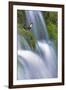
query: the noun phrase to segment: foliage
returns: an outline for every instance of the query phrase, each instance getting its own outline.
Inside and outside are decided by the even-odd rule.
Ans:
[[[30,47],[33,49],[35,48],[35,39],[32,33],[33,32],[27,31],[29,30],[24,29],[25,19],[26,21],[25,16],[25,11],[23,10],[18,10],[17,13],[17,23],[18,33],[24,37],[27,41]]]
[[[43,14],[46,22],[48,33],[50,39],[54,41],[55,46],[57,47],[57,36],[58,38],[57,33],[58,35],[57,28],[58,30],[57,21],[58,21],[57,18],[57,12],[44,12]]]
[[[25,19],[25,11],[23,10],[17,10],[17,23],[21,25],[22,27],[24,25]]]
[[[35,42],[36,42],[32,32],[30,31],[25,30],[24,28],[19,28],[21,29],[17,28],[19,29],[18,32],[18,33],[24,37],[27,41],[31,48],[34,49],[35,47]]]

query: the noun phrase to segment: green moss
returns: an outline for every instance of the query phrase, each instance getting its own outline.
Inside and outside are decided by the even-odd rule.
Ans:
[[[50,22],[48,25],[48,32],[50,39],[54,41],[55,46],[57,47],[57,36],[56,25]]]
[[[23,10],[17,10],[17,21],[20,25],[21,23],[21,26],[23,26],[25,21],[25,11]]]
[[[35,43],[36,41],[32,32],[30,31],[28,31],[23,28],[21,29],[20,30],[19,28],[18,33],[24,37],[27,41],[29,45],[32,49],[35,49]]]
[[[57,16],[57,12],[44,12],[43,14],[45,19],[48,32],[49,38],[50,39],[54,41],[55,47],[57,47],[57,43],[58,33],[57,29],[58,30],[57,22],[58,22]]]
[[[25,38],[29,45],[32,49],[35,49],[35,43],[36,41],[32,32],[28,31],[25,29],[24,30],[25,19],[26,21],[25,17],[26,19],[25,15],[25,11],[23,10],[18,10],[17,13],[17,19],[18,17],[17,21],[17,25],[18,33]]]

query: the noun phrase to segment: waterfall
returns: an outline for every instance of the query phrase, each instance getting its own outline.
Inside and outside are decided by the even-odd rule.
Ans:
[[[58,67],[57,54],[56,54],[54,46],[53,47],[51,40],[49,45],[49,39],[47,30],[44,18],[43,17],[41,12],[39,11],[25,11],[26,17],[26,22],[28,26],[31,22],[33,24],[32,28],[32,32],[33,34],[36,39],[36,46],[35,51],[32,51],[28,43],[25,39],[24,37],[18,35],[18,53],[17,68],[17,78],[18,80],[29,79],[34,79],[49,78],[56,78],[58,74]]]
[[[22,35],[21,37],[18,33],[17,39],[18,43],[17,42],[18,50],[22,49],[27,50],[31,50],[31,49],[28,43]]]
[[[46,25],[44,21],[44,19],[41,12],[39,11],[25,11],[26,15],[26,19],[27,19],[26,23],[28,24],[32,23],[33,24],[32,31],[34,34],[36,38],[36,39],[41,40],[42,39],[47,41],[48,39],[48,35]]]

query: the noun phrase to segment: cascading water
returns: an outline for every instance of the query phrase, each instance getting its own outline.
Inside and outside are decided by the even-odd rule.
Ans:
[[[57,56],[54,48],[50,40],[50,44],[49,42],[47,30],[44,19],[41,12],[39,11],[25,11],[26,17],[26,21],[27,25],[31,23],[33,24],[32,28],[32,32],[33,34],[36,39],[36,45],[35,52],[31,50],[31,49],[28,43],[24,38],[25,37],[22,37],[18,35],[18,61],[17,65],[18,69],[17,71],[18,73],[17,77],[19,80],[26,79],[34,79],[49,78],[56,78],[57,76],[57,71],[58,73],[57,69],[58,65],[56,64],[58,63],[57,60]]]
[[[45,39],[47,41],[48,40],[48,36],[47,29],[45,23],[43,19],[43,17],[40,11],[25,11],[26,15],[26,19],[27,19],[26,23],[28,24],[32,23],[33,24],[32,28],[32,32],[33,32],[36,38],[36,39],[40,40],[44,39],[43,40]]]

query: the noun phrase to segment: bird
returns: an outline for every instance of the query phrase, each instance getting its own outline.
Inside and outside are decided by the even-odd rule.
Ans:
[[[33,24],[31,22],[29,26],[24,26],[24,29],[28,29],[27,30],[31,31]]]

